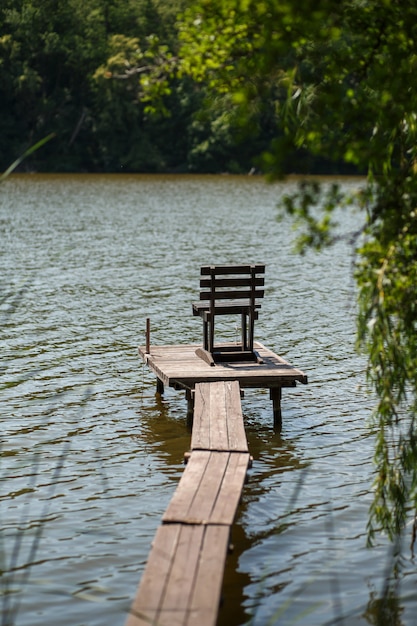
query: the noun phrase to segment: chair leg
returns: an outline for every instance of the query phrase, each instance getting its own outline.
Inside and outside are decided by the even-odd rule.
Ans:
[[[253,313],[250,313],[249,318],[249,342],[248,349],[252,351],[253,351],[254,347],[254,317]]]
[[[214,314],[210,314],[210,322],[209,341],[209,348],[208,348],[210,353],[213,353],[214,349]]]
[[[208,350],[209,343],[208,340],[208,325],[207,321],[203,320],[203,341],[204,349],[207,350]]]
[[[241,319],[241,335],[242,351],[246,351],[248,347],[247,332],[247,321],[246,314],[242,312]]]

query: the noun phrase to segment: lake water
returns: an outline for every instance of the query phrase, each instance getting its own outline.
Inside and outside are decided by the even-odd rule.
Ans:
[[[396,626],[415,624],[415,569],[408,552],[384,610],[384,621],[378,622],[379,600],[389,562],[389,545],[381,538],[373,550],[366,549],[366,523],[371,496],[373,439],[366,425],[374,402],[365,385],[364,362],[354,351],[355,304],[350,247],[342,242],[320,255],[295,256],[292,251],[293,232],[287,219],[277,223],[277,202],[295,183],[265,184],[260,178],[225,176],[25,176],[14,176],[0,187],[0,281],[2,298],[0,551],[2,626],[110,626],[123,625],[144,568],[153,536],[183,471],[182,459],[190,444],[184,393],[168,389],[162,399],[155,395],[155,379],[138,358],[137,346],[144,343],[146,317],[151,317],[151,342],[160,344],[200,342],[202,321],[191,316],[191,302],[198,294],[199,268],[201,264],[250,261],[266,263],[266,295],[255,331],[256,338],[308,374],[309,385],[283,391],[283,429],[280,435],[272,430],[272,407],[266,390],[247,390],[242,403],[253,465],[233,533],[234,552],[227,560],[220,626],[259,625],[391,624]],[[359,217],[348,212],[342,218],[344,230],[357,227]],[[360,181],[348,180],[343,183],[354,188]]]

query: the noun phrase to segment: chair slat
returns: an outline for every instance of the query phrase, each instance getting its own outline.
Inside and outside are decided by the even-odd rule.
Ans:
[[[212,285],[216,288],[244,287],[249,287],[253,284],[258,287],[264,286],[265,282],[264,277],[257,277],[252,279],[251,275],[247,277],[243,277],[235,278],[237,277],[223,278],[214,278],[213,280],[209,278],[205,278],[200,280],[200,288],[210,288]]]
[[[255,274],[265,272],[265,264],[246,264],[244,265],[218,265],[212,266],[210,265],[202,266],[200,271],[201,275],[210,275],[213,270],[214,275],[235,274],[245,274],[250,273],[253,267]]]
[[[241,290],[215,291],[214,300],[240,300],[244,299],[248,300],[248,305],[250,299],[252,295],[252,290]],[[211,291],[201,291],[200,294],[200,300],[211,300]],[[255,299],[259,298],[263,298],[264,294],[264,290],[255,290],[254,295]]]

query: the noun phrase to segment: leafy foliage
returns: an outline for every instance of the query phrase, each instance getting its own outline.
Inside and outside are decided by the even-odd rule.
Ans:
[[[258,148],[267,146],[269,129],[262,123],[256,123],[253,146],[247,144],[242,150],[238,129],[226,94],[212,106],[207,104],[208,87],[197,84],[176,67],[179,39],[176,14],[192,3],[187,0],[160,2],[156,0],[66,0],[58,5],[50,0],[5,0],[0,7],[0,132],[3,140],[0,149],[0,171],[42,137],[54,132],[57,139],[20,166],[50,171],[249,171]]]
[[[286,171],[286,155],[293,149],[304,151],[316,158],[342,162],[367,175],[363,190],[354,198],[344,198],[347,203],[354,201],[364,214],[364,227],[356,233],[358,300],[358,345],[368,356],[368,377],[377,393],[378,400],[373,421],[377,431],[375,456],[376,470],[374,503],[371,508],[369,537],[381,528],[392,538],[402,532],[410,508],[417,508],[417,439],[415,422],[417,407],[417,212],[417,91],[413,77],[417,59],[417,7],[412,1],[382,0],[302,0],[298,2],[267,0],[201,0],[186,12],[180,28],[184,70],[220,93],[227,93],[239,113],[241,125],[250,125],[252,112],[266,100],[274,105],[275,138],[262,156],[262,168],[275,177]],[[299,245],[319,248],[333,241],[333,208],[343,205],[339,189],[331,189],[326,198],[318,185],[305,183],[296,195],[286,200],[286,209],[304,226]]]

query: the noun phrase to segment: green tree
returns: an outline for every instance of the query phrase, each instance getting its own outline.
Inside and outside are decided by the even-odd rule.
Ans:
[[[417,207],[417,88],[413,78],[417,61],[417,5],[410,0],[280,0],[200,0],[181,17],[180,32],[182,44],[180,70],[209,86],[213,93],[228,94],[243,127],[250,125],[254,110],[261,108],[266,100],[274,105],[275,138],[259,160],[269,176],[280,176],[285,170],[286,155],[292,150],[306,152],[315,158],[341,162],[367,175],[362,192],[353,198],[342,198],[339,189],[333,189],[325,196],[315,184],[304,183],[297,196],[287,199],[286,207],[305,227],[300,239],[300,246],[311,245],[319,248],[332,242],[332,211],[344,201],[354,202],[363,210],[365,226],[356,236],[358,300],[358,345],[368,356],[368,375],[378,399],[372,424],[377,427],[375,456],[376,476],[369,525],[370,539],[377,530],[383,530],[392,538],[401,533],[409,513],[417,508]]]
[[[87,119],[89,92],[88,74],[97,66],[100,53],[103,57],[103,32],[95,8],[86,14],[79,0],[70,0],[58,3],[48,0],[8,0],[0,9],[1,36],[0,40],[1,90],[0,117],[2,125],[2,147],[1,162],[5,165],[13,154],[20,154],[29,145],[51,132],[55,132],[59,140],[48,145],[40,156],[48,162],[48,157],[54,160],[60,159],[63,170],[67,169],[67,163],[71,158],[82,168],[84,156],[81,149],[77,153],[79,133],[87,127]]]
[[[205,96],[211,92],[211,85],[199,84],[185,73],[179,74],[174,71],[179,49],[177,11],[193,4],[190,0],[174,0],[167,2],[155,0],[64,0],[58,3],[48,0],[3,0],[0,9],[0,169],[44,136],[54,132],[56,139],[23,163],[22,167],[46,171],[172,171],[241,172],[250,169],[254,155],[266,147],[272,127],[274,100],[266,99],[262,107],[253,110],[249,141],[242,143],[243,133],[228,94],[223,93],[213,100]],[[155,99],[160,101],[160,112],[153,111]]]
[[[94,74],[96,101],[96,134],[106,169],[117,169],[117,162],[134,171],[151,171],[246,172],[250,169],[254,155],[267,145],[269,102],[252,116],[250,134],[251,142],[243,143],[242,129],[228,94],[223,93],[214,98],[205,97],[211,86],[197,83],[187,72],[178,72],[178,31],[173,19],[172,7],[162,4],[157,7],[149,0],[145,3],[141,28],[136,31],[148,34],[132,37],[117,33],[108,38],[108,56]],[[126,145],[126,135],[130,141]]]
[[[157,41],[163,40],[165,48],[176,39],[175,14],[183,2],[161,3],[151,0],[64,0],[58,3],[52,0],[4,0],[0,7],[0,129],[2,140],[0,147],[0,169],[42,137],[53,132],[57,139],[31,158],[30,166],[48,171],[121,170],[147,171],[162,170],[170,164],[164,152],[169,144],[166,140],[167,119],[146,119],[146,102],[141,102],[136,70],[144,60],[146,64],[153,63],[155,73],[160,62]],[[104,80],[105,69],[109,75],[115,68],[116,80]],[[182,101],[174,98],[174,91],[169,97],[174,108]],[[183,128],[179,123],[178,138],[184,137]]]

